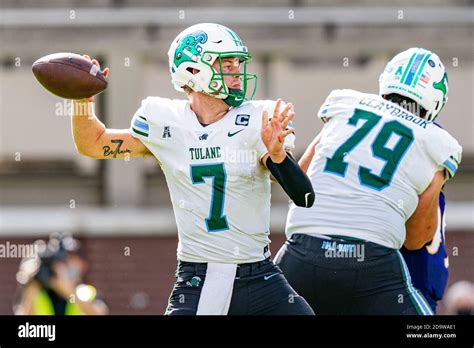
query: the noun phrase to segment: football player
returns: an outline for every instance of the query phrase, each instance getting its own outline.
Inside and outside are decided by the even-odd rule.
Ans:
[[[95,158],[121,158],[150,155],[157,157],[166,178],[178,228],[179,243],[177,251],[178,263],[176,283],[170,297],[166,315],[229,314],[271,315],[276,314],[314,314],[307,302],[292,289],[280,271],[269,258],[270,172],[299,207],[310,207],[315,198],[311,183],[289,152],[294,146],[294,136],[291,121],[294,116],[291,103],[284,106],[281,101],[251,101],[255,91],[257,77],[246,72],[251,56],[242,40],[233,30],[218,24],[205,23],[193,26],[183,31],[172,41],[168,54],[172,83],[178,91],[186,93],[188,100],[173,100],[157,97],[147,97],[132,117],[130,129],[124,130],[107,129],[92,112],[82,117],[74,114],[72,122],[75,143],[80,153]]]
[[[288,214],[286,230],[288,240],[277,255],[275,260],[295,290],[308,301],[317,314],[409,314],[430,315],[432,311],[422,294],[413,287],[406,264],[399,251],[403,244],[408,250],[417,250],[433,239],[438,222],[438,205],[440,192],[445,182],[454,176],[461,159],[461,147],[451,135],[433,122],[447,101],[448,83],[445,69],[437,54],[421,48],[412,48],[395,56],[387,65],[379,80],[380,95],[362,93],[352,90],[333,90],[319,110],[318,117],[325,123],[323,129],[308,148],[300,161],[301,167],[307,171],[316,193],[316,199],[312,208],[304,210],[292,205]]]

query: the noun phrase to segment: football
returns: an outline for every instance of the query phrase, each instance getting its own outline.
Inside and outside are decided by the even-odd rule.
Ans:
[[[60,97],[68,99],[81,99],[93,96],[105,90],[107,86],[107,80],[97,66],[81,55],[72,53],[57,53],[42,57],[33,63],[32,70],[36,78],[42,86],[52,93]]]

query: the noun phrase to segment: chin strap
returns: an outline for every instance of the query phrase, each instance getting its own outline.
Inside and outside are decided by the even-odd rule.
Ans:
[[[244,90],[238,89],[229,88],[229,94],[230,94],[224,101],[228,106],[235,107],[240,106],[243,102],[245,98]]]

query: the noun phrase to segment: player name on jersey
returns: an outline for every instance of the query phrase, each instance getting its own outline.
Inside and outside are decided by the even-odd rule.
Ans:
[[[378,110],[388,111],[393,116],[401,118],[411,122],[421,127],[425,128],[429,122],[410,113],[399,107],[393,103],[389,102],[385,102],[378,100],[370,98],[363,98],[359,103],[359,104]]]
[[[200,160],[220,158],[221,156],[221,148],[219,146],[215,147],[195,148],[190,148],[189,151],[190,152],[191,160]]]

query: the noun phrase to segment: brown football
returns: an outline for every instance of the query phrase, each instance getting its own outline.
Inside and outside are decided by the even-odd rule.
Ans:
[[[72,53],[57,53],[42,57],[33,63],[32,68],[33,73],[42,86],[52,93],[60,97],[68,99],[81,99],[93,96],[105,90],[107,86],[107,80],[97,66],[83,56]]]

